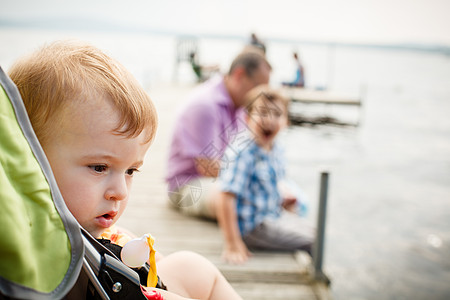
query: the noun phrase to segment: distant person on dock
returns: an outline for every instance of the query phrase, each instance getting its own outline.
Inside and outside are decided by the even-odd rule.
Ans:
[[[260,39],[259,39],[255,33],[251,33],[250,40],[250,45],[259,48],[265,55],[266,53],[266,47],[264,42]]]
[[[293,57],[295,61],[296,70],[295,73],[295,78],[293,81],[287,82],[282,82],[283,87],[284,86],[293,87],[304,87],[305,85],[305,77],[304,68],[300,60],[299,56],[297,52],[293,52]]]
[[[193,70],[197,77],[198,82],[202,82],[210,78],[212,74],[213,74],[220,71],[220,69],[219,65],[202,65],[198,62],[198,58],[197,57],[196,52],[191,52],[190,55],[190,62]]]
[[[169,150],[166,177],[170,202],[183,213],[192,216],[215,219],[215,202],[219,193],[217,181],[222,156],[228,144],[237,139],[246,131],[244,118],[245,94],[259,84],[268,84],[270,75],[271,67],[266,58],[257,51],[246,50],[238,55],[233,61],[227,74],[223,76],[216,76],[197,87],[188,98],[186,103],[176,117],[173,134]]]
[[[282,151],[276,141],[277,134],[288,124],[288,105],[289,101],[267,86],[260,86],[248,92],[246,121],[249,134],[246,139],[241,139],[239,144],[232,144],[226,151],[223,159],[219,180],[221,192],[216,206],[217,218],[225,240],[223,256],[228,262],[240,264],[246,262],[250,255],[248,248],[284,251],[303,250],[311,254],[312,246],[315,236],[315,231],[312,226],[297,214],[300,203],[284,181],[286,177]]]

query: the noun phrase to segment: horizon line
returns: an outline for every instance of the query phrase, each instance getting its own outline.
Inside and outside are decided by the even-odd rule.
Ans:
[[[94,20],[87,18],[80,18],[65,19],[56,18],[48,19],[36,18],[24,20],[12,19],[0,19],[0,27],[57,30],[57,31],[66,30],[71,30],[107,32],[135,32],[148,33],[158,35],[166,35],[175,36],[181,38],[200,38],[223,39],[246,40],[248,39],[247,35],[231,34],[217,34],[202,32],[193,33],[167,29],[157,29],[146,26],[139,26],[135,24],[126,24],[108,21]],[[404,50],[426,52],[432,52],[450,56],[450,46],[443,43],[419,42],[401,42],[397,43],[369,42],[356,42],[332,40],[317,40],[309,39],[269,37],[264,38],[265,41],[280,43],[290,43],[325,46],[332,47],[346,47],[371,48],[389,50]],[[82,19],[90,22],[79,22]]]

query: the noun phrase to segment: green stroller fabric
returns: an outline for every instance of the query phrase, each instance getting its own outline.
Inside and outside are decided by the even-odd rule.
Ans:
[[[80,273],[84,251],[79,225],[68,210],[58,189],[49,164],[32,128],[20,95],[15,85],[0,68],[0,229],[0,293],[8,297],[28,299],[48,299],[63,298],[74,285]]]

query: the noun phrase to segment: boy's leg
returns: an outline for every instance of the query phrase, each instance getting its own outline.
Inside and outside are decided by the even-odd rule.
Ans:
[[[217,178],[207,177],[199,177],[201,178],[196,178],[190,181],[179,189],[176,193],[170,193],[169,198],[170,203],[178,209],[184,214],[196,217],[202,217],[215,220],[216,219],[215,206],[214,200],[218,197],[219,191]]]
[[[258,249],[287,251],[296,250],[303,250],[311,254],[313,244],[315,240],[315,229],[304,219],[293,213],[287,212],[283,212],[278,220],[266,220],[255,228],[253,231],[243,237],[244,241],[249,248]]]
[[[168,291],[190,298],[215,300],[216,299],[228,299],[232,300],[241,298],[235,291],[216,267],[209,261],[202,256],[192,252],[186,251],[181,251],[168,255],[157,262],[157,272],[163,282],[167,287]]]

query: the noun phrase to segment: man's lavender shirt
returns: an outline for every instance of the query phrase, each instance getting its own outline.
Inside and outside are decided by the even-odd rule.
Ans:
[[[216,76],[195,89],[185,104],[178,113],[175,124],[170,149],[166,175],[169,191],[175,191],[180,188],[189,181],[200,176],[195,166],[195,158],[221,159],[224,152],[229,142],[232,142],[236,135],[245,130],[244,113],[242,108],[236,109],[232,100],[226,88],[222,77]],[[207,168],[210,166],[203,166]]]

